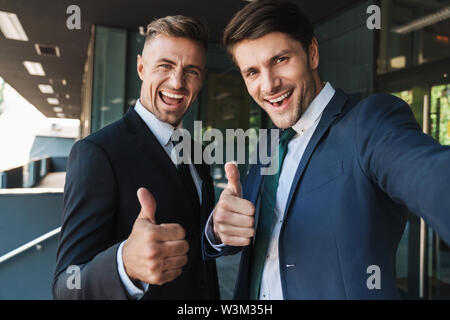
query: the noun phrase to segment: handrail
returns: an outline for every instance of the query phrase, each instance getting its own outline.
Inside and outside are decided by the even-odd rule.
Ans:
[[[10,259],[36,245],[52,237],[57,234],[61,232],[61,227],[59,227],[23,245],[15,249],[4,255],[0,256],[0,264]]]
[[[23,167],[28,165],[33,162],[40,161],[41,161],[48,158],[53,158],[49,155],[45,155],[45,156],[31,158],[21,164],[10,167],[4,168],[0,170],[0,173],[6,172]]]

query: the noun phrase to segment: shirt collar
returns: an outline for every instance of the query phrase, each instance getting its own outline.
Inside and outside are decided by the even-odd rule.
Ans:
[[[153,113],[148,110],[141,104],[139,99],[138,99],[134,108],[136,112],[142,119],[146,124],[151,131],[162,146],[166,146],[170,140],[175,128],[171,125],[158,119]]]
[[[322,113],[332,98],[335,93],[335,90],[328,81],[316,97],[313,100],[308,107],[305,112],[300,118],[297,123],[291,127],[298,133],[300,133],[307,129],[308,127],[319,119]]]

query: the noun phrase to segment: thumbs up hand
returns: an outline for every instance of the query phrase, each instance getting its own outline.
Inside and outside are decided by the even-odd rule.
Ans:
[[[185,239],[185,230],[181,225],[172,223],[157,225],[155,220],[156,202],[152,194],[146,188],[140,188],[137,193],[137,196],[141,205],[141,210],[135,222],[131,233],[123,247],[122,257],[125,270],[131,281],[140,280],[147,283],[155,285],[162,285],[175,279],[181,274],[182,268],[187,262],[187,253],[189,248],[189,244]]]
[[[232,162],[229,162],[225,164],[225,171],[228,182],[226,187],[223,192],[227,195],[233,195],[237,197],[242,198],[242,189],[240,181],[240,175],[238,170],[236,164]]]
[[[213,227],[216,240],[225,244],[235,246],[245,246],[250,244],[250,240],[254,235],[254,219],[255,207],[251,202],[242,198],[242,187],[239,178],[239,171],[234,163],[229,162],[225,164],[225,170],[228,181],[227,185],[223,191],[213,212]]]

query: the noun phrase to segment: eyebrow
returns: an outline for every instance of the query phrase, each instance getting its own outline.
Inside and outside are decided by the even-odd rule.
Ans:
[[[173,61],[169,59],[165,58],[162,58],[158,60],[157,63],[159,63],[163,62],[168,63],[172,65],[176,65],[177,64]],[[189,64],[183,69],[199,69],[197,70],[202,71],[202,68],[199,66],[191,64]]]
[[[292,52],[292,50],[290,49],[286,49],[279,52],[270,58],[266,60],[264,64],[268,64],[272,63],[282,56],[288,54]],[[249,72],[250,71],[255,69],[255,67],[251,66],[253,67],[249,67],[242,71],[240,72],[243,74],[245,74]]]

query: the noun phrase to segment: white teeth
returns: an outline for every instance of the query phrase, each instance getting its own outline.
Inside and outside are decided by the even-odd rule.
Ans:
[[[179,99],[183,98],[183,95],[173,94],[167,92],[161,91],[161,94],[168,97],[172,98]]]
[[[291,91],[290,91],[286,93],[276,99],[270,100],[268,101],[271,103],[275,103],[281,101],[290,95]]]

